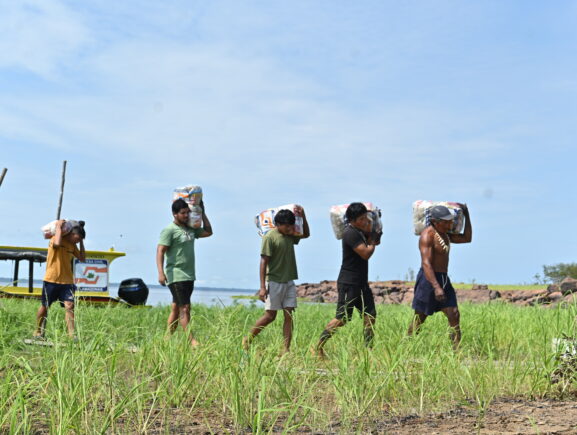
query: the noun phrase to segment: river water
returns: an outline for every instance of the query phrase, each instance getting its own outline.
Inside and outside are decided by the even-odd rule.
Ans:
[[[191,301],[194,304],[204,304],[210,306],[218,305],[219,306],[229,306],[237,303],[249,305],[255,301],[251,299],[237,299],[232,297],[237,296],[253,296],[257,290],[247,289],[225,289],[215,288],[199,287],[194,289]],[[158,285],[151,285],[147,284],[149,291],[149,296],[147,301],[147,305],[155,306],[160,305],[168,305],[172,302],[172,298],[169,288]],[[109,293],[111,297],[118,297],[118,287],[119,283],[109,283]],[[12,281],[8,278],[0,277],[0,288],[5,285],[9,285]],[[42,288],[42,281],[38,280],[34,280],[34,287]],[[20,281],[20,286],[27,286],[27,279]]]
[[[194,289],[191,300],[192,304],[202,304],[210,306],[218,305],[219,306],[228,306],[236,303],[249,304],[253,301],[249,299],[236,299],[232,296],[253,296],[257,290],[237,289],[224,289],[200,287]],[[164,287],[159,285],[147,285],[149,289],[149,296],[146,304],[154,306],[161,305],[169,305],[172,301],[172,296],[168,287]],[[110,296],[117,297],[118,284],[111,283],[109,290]]]

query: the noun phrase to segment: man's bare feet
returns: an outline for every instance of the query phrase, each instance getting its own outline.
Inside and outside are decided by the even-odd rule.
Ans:
[[[323,349],[318,347],[311,347],[310,350],[311,354],[316,357],[324,361],[327,360],[327,356]]]
[[[252,342],[252,338],[248,336],[242,338],[242,348],[246,351],[248,351]]]
[[[200,346],[200,344],[196,339],[192,338],[190,340],[190,344],[192,348]]]

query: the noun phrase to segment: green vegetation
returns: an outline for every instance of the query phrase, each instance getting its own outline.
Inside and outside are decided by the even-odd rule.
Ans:
[[[512,290],[543,290],[547,286],[542,284],[487,284],[488,288],[491,290],[503,291]],[[475,284],[465,283],[453,283],[453,286],[458,289],[471,290]]]
[[[463,341],[461,351],[455,355],[447,338],[446,319],[438,314],[425,323],[422,335],[409,339],[404,335],[412,313],[407,306],[379,306],[374,350],[368,352],[363,346],[361,321],[357,317],[325,346],[331,358],[324,364],[308,353],[328,320],[334,315],[334,304],[304,305],[298,308],[292,354],[279,357],[282,321],[278,320],[259,336],[248,354],[240,349],[241,336],[262,312],[262,306],[246,307],[239,305],[224,308],[193,306],[193,327],[203,346],[191,351],[182,332],[167,340],[163,339],[168,307],[145,310],[81,307],[77,308],[78,342],[73,344],[65,336],[62,308],[54,307],[49,314],[48,335],[54,347],[30,346],[21,342],[31,334],[37,302],[0,299],[0,433],[122,433],[214,431],[290,431],[299,428],[332,432],[369,431],[379,422],[392,416],[445,410],[459,404],[476,408],[481,416],[494,397],[532,397],[560,394],[560,386],[549,383],[549,376],[556,366],[551,344],[553,336],[575,335],[576,305],[550,309],[499,304],[462,306]],[[577,387],[575,380],[565,391]]]
[[[545,279],[554,282],[558,282],[567,277],[569,277],[577,279],[577,263],[560,263],[548,266],[543,265],[543,274]]]

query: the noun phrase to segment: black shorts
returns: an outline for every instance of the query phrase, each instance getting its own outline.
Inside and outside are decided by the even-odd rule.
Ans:
[[[61,302],[74,302],[75,284],[60,284],[48,282],[44,281],[42,291],[42,305],[49,308],[51,304],[57,300]]]
[[[351,319],[354,309],[357,308],[361,315],[366,314],[376,318],[376,311],[374,299],[372,292],[368,284],[362,285],[343,284],[337,282],[338,292],[338,298],[336,314],[336,318],[340,320],[348,321]]]
[[[437,301],[434,294],[434,289],[430,282],[427,280],[422,269],[420,269],[416,280],[414,292],[414,298],[412,304],[412,308],[417,312],[427,315],[431,315],[445,308],[452,307],[457,307],[457,300],[456,293],[447,274],[436,272],[435,275],[438,282],[443,288],[446,298],[444,302]]]
[[[173,298],[173,303],[179,306],[190,305],[191,301],[191,297],[194,287],[194,281],[181,281],[169,284],[169,288],[172,294]]]

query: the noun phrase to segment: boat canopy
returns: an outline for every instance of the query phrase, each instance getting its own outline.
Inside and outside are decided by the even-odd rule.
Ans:
[[[28,260],[34,262],[41,263],[46,262],[47,254],[41,252],[29,251],[19,251],[4,249],[0,249],[0,260]]]

